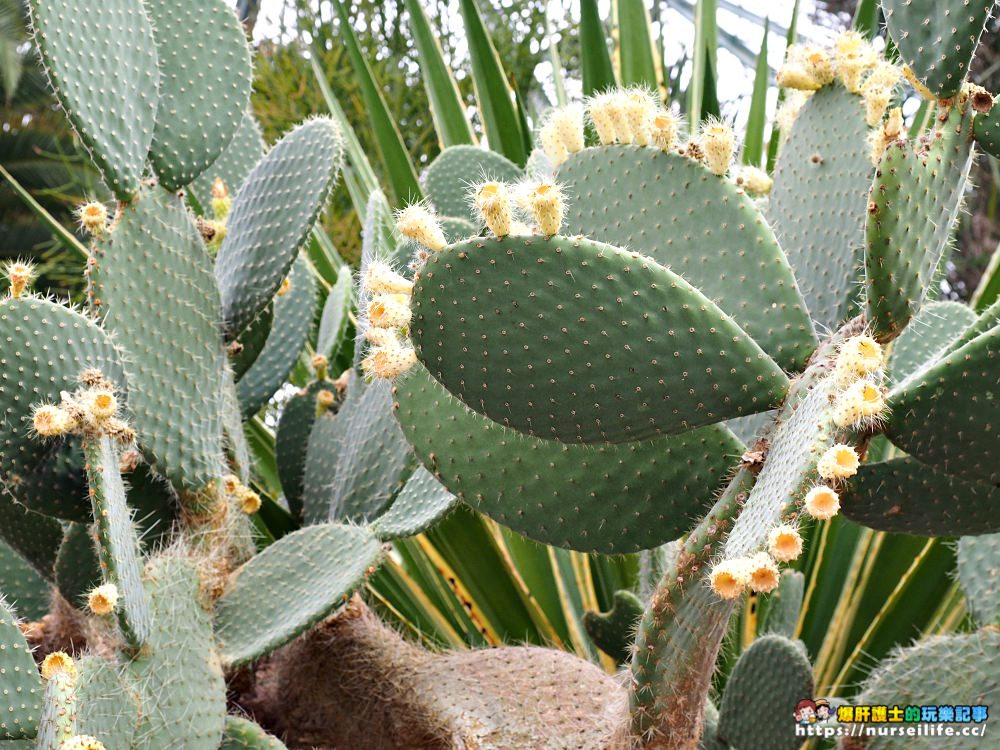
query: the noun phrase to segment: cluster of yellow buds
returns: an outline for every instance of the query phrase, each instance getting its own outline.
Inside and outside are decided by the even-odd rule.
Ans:
[[[570,155],[583,149],[585,145],[584,136],[584,111],[580,105],[570,105],[556,109],[551,112],[539,131],[539,138],[543,150],[553,165],[558,168]]]
[[[237,505],[244,514],[251,515],[257,512],[262,505],[262,501],[258,493],[242,483],[239,477],[233,474],[230,474],[223,478],[223,488],[225,492]]]
[[[107,208],[103,203],[95,201],[89,201],[76,208],[75,215],[79,226],[91,236],[97,238],[103,236],[107,230],[109,216]]]
[[[396,227],[403,236],[434,252],[442,250],[446,245],[446,239],[437,217],[423,203],[414,203],[398,212],[396,218]]]
[[[767,551],[761,551],[751,556],[722,561],[714,566],[709,578],[712,589],[721,599],[737,599],[747,588],[758,593],[770,593],[780,584],[780,572],[776,559]]]
[[[35,274],[34,266],[30,263],[18,261],[13,261],[6,264],[5,269],[5,273],[9,282],[9,292],[11,297],[16,299],[22,297],[24,293],[29,286]]]
[[[63,391],[60,404],[39,404],[33,411],[33,429],[37,435],[43,438],[56,438],[71,434],[94,435],[104,434],[116,439],[121,445],[131,445],[135,440],[135,433],[127,423],[116,416],[120,405],[113,385],[98,370],[90,369],[81,374],[82,387],[72,394]]]
[[[368,301],[365,310],[366,329],[364,336],[369,349],[368,355],[362,362],[362,367],[366,374],[373,377],[391,380],[402,375],[416,363],[417,359],[412,347],[404,343],[412,314],[411,309],[412,282],[383,261],[373,260],[365,267],[361,281],[361,290]]]

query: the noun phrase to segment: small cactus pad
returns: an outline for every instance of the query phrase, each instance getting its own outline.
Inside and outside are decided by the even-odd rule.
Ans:
[[[500,523],[535,540],[560,547],[617,554],[653,548],[677,537],[690,527],[690,520],[705,509],[732,463],[744,447],[722,426],[712,426],[679,435],[623,444],[571,445],[513,433],[473,412],[441,386],[422,368],[415,368],[396,386],[397,418],[423,465],[461,500]]]
[[[53,580],[55,562],[63,534],[62,526],[56,519],[36,513],[25,508],[13,500],[8,493],[0,492],[0,536],[44,577]]]
[[[216,633],[222,645],[224,663],[230,666],[242,664],[269,653],[302,633],[346,601],[374,570],[381,555],[381,544],[366,528],[325,524],[305,528],[286,536],[259,554],[237,571],[230,587],[217,602],[215,615]]]
[[[19,627],[13,611],[0,595],[0,740],[10,740],[29,739],[35,736],[40,714],[43,691],[39,674],[24,636]]]
[[[1000,105],[995,102],[989,112],[977,115],[974,121],[974,134],[977,142],[983,150],[996,158],[1000,158]]]
[[[141,691],[141,705],[155,706],[155,710],[143,711],[133,749],[141,750],[217,750],[222,739],[226,705],[226,689],[221,666],[214,648],[210,618],[198,603],[198,575],[190,563],[183,558],[166,556],[152,560],[146,566],[146,583],[153,611],[153,627],[147,648],[126,667],[129,675]]]
[[[89,317],[50,301],[32,297],[0,299],[0,341],[4,342],[0,355],[0,370],[5,374],[0,383],[0,421],[4,426],[0,441],[0,482],[15,492],[18,479],[34,469],[51,448],[31,433],[31,418],[34,407],[42,403],[58,403],[61,391],[73,391],[78,387],[80,374],[87,368],[97,368],[124,394],[125,378],[118,350],[104,331]]]
[[[141,581],[141,566],[138,540],[126,499],[126,493],[119,469],[120,452],[111,437],[103,437],[84,440],[84,451],[90,496],[93,507],[99,560],[107,582],[116,585],[121,596],[121,602],[118,609],[119,621],[125,638],[132,647],[137,649],[148,641],[152,627],[152,615],[147,595]]]
[[[796,750],[802,742],[795,732],[796,724],[792,716],[799,700],[813,695],[813,681],[812,668],[802,648],[792,640],[780,635],[766,635],[759,638],[741,655],[728,680],[720,709],[718,736],[738,750]],[[761,717],[781,717],[786,720],[762,722]]]
[[[216,259],[215,272],[221,292],[223,317],[227,332],[233,336],[243,329],[274,296],[306,241],[327,201],[338,173],[343,150],[342,138],[336,125],[329,119],[317,118],[308,121],[288,134],[271,149],[252,171],[235,197],[227,221],[227,233]]]
[[[966,305],[952,301],[940,302],[927,302],[899,337],[893,344],[892,351],[887,367],[893,383],[900,383],[917,371],[930,364],[976,321],[975,313]]]
[[[705,705],[705,710],[703,720],[701,737],[695,750],[730,750],[730,746],[725,742],[718,738],[717,734],[718,728],[719,712],[715,705],[709,700]]]
[[[70,438],[60,442],[52,443],[46,446],[46,454],[33,470],[21,475],[15,490],[15,499],[29,509],[58,519],[88,523],[91,519],[91,509],[86,497],[86,484],[84,476],[82,455],[78,438]]]
[[[329,411],[314,416],[305,446],[302,481],[302,519],[307,524],[325,523],[330,517],[330,488],[335,478],[336,468],[336,454],[343,436],[340,423],[335,411]],[[313,400],[313,410],[317,401]]]
[[[1000,468],[995,460],[996,447],[1000,442],[1000,385],[998,381],[997,362],[1000,357],[1000,325],[996,325],[892,390],[887,398],[891,415],[885,432],[894,443],[916,458],[940,471],[1000,484]]]
[[[677,432],[770,408],[783,396],[789,382],[780,368],[722,311],[680,277],[650,259],[587,239],[556,236],[549,238],[478,239],[452,246],[429,257],[414,288],[412,332],[418,355],[431,373],[470,407],[504,425],[541,437],[569,442],[621,442]]]
[[[316,417],[318,394],[324,391],[335,396],[336,390],[332,382],[323,380],[312,383],[291,397],[284,403],[277,427],[275,446],[277,469],[282,489],[290,510],[295,517],[302,518],[304,481],[308,443]]]
[[[786,369],[801,369],[815,347],[813,328],[788,261],[752,199],[733,184],[682,155],[642,147],[621,145],[587,149],[574,154],[559,168],[558,179],[569,196],[562,232],[567,235],[579,234],[649,256],[689,282],[736,321],[773,359]]]
[[[1000,625],[1000,534],[989,534],[978,536],[964,537],[959,540],[957,555],[958,578],[974,618],[981,625]]]
[[[65,742],[76,734],[76,718],[78,702],[76,695],[76,675],[60,670],[51,675],[45,682],[41,711],[38,721],[38,729],[35,750],[61,750]]]
[[[876,172],[870,194],[866,225],[865,273],[866,277],[867,316],[877,336],[886,340],[896,337],[919,310],[950,239],[953,224],[958,215],[972,160],[971,116],[962,114],[955,105],[946,121],[940,124],[929,146],[915,148],[906,142],[895,142],[888,147]]]
[[[307,261],[303,255],[294,265],[289,276],[290,288],[284,294],[277,296],[274,302],[274,320],[264,347],[252,365],[236,384],[237,393],[243,417],[248,418],[261,409],[281,386],[296,363],[312,329],[316,306],[316,281],[309,268]]]
[[[953,636],[931,636],[912,647],[901,650],[871,673],[861,694],[851,702],[855,705],[939,706],[943,705],[988,706],[989,715],[1000,700],[1000,629],[985,628],[977,632]],[[981,750],[984,746],[982,737],[956,733],[950,736],[905,737],[879,736],[866,746],[868,750]]]
[[[140,718],[140,694],[138,688],[121,668],[109,661],[95,656],[86,656],[77,661],[78,676],[77,687],[78,710],[76,731],[80,734],[99,738],[107,750],[125,750],[132,749]]]
[[[834,390],[832,378],[820,375],[807,391],[803,386],[798,392],[799,402],[786,420],[780,422],[771,440],[767,460],[749,497],[726,542],[725,559],[734,559],[754,554],[765,546],[770,532],[776,526],[785,521],[787,514],[795,510],[795,505],[818,480],[817,461],[834,441],[835,433],[829,401]],[[804,378],[812,376],[810,371]]]
[[[55,564],[55,583],[61,595],[79,609],[85,607],[88,593],[94,588],[104,583],[100,562],[95,545],[94,535],[88,525],[70,522],[66,526],[65,535],[59,549]]]
[[[637,626],[645,608],[643,603],[632,591],[622,590],[614,593],[612,609],[606,613],[594,612],[586,612],[583,619],[584,625],[592,641],[619,664],[627,662],[631,652]]]
[[[327,489],[329,521],[360,523],[373,520],[383,512],[402,488],[414,469],[415,461],[411,447],[393,415],[393,399],[387,382],[374,382],[359,393],[351,394],[336,417],[338,439],[335,444],[315,447],[325,447],[325,460],[334,463],[333,481]],[[310,440],[310,452],[315,450]]]
[[[908,457],[862,466],[841,495],[842,510],[846,516],[857,523],[882,531],[923,536],[952,536],[983,534],[1000,531],[1000,521],[995,510],[1000,499],[1000,489],[985,483],[977,482],[968,477],[957,477],[936,471],[912,458]]]
[[[1000,298],[999,298],[981,313],[974,322],[962,331],[960,335],[956,336],[943,351],[941,355],[947,355],[962,347],[980,335],[1000,324]]]
[[[805,586],[805,576],[798,570],[787,569],[782,572],[778,588],[769,595],[758,600],[758,633],[763,634],[772,633],[790,638],[794,636],[803,602]]]
[[[7,543],[0,538],[0,592],[10,606],[16,610],[21,618],[28,620],[38,620],[48,612],[51,594],[49,583]]]
[[[350,271],[346,268],[340,272],[334,285],[330,290],[324,303],[317,336],[316,353],[324,356],[331,361],[335,358],[344,342],[352,308],[352,296],[353,280]]]
[[[259,356],[265,345],[273,327],[274,313],[274,303],[267,305],[260,310],[255,317],[239,334],[229,348],[229,361],[234,379],[239,380],[247,372]]]
[[[480,221],[469,201],[469,195],[475,183],[484,180],[497,180],[512,183],[520,181],[524,175],[522,170],[500,154],[471,145],[457,145],[445,149],[438,155],[427,169],[422,179],[422,187],[438,215],[470,220],[475,225]]]
[[[191,183],[190,189],[203,212],[208,212],[212,198],[212,189],[216,179],[221,180],[232,197],[238,193],[247,177],[265,153],[265,146],[260,127],[252,112],[246,112],[230,144],[209,168]]]
[[[862,262],[864,243],[864,214],[873,171],[866,142],[868,132],[862,100],[840,86],[826,86],[811,97],[803,107],[787,140],[781,148],[775,169],[774,182],[765,211],[790,264],[811,316],[821,329],[835,329],[850,315],[850,304],[857,291],[858,269]]]
[[[971,60],[996,0],[947,0],[943,3],[932,0],[881,0],[888,30],[902,58],[936,98],[945,98],[957,94],[968,73]]]
[[[128,200],[137,193],[154,130],[160,77],[153,33],[141,0],[111,0],[95,3],[84,0],[32,0],[29,4],[36,42],[50,83],[59,101],[112,191],[119,199]]]
[[[181,199],[154,188],[144,192],[134,204],[124,206],[115,231],[95,246],[90,274],[90,299],[129,354],[127,367],[133,425],[149,462],[179,489],[199,489],[221,473],[222,443],[221,393],[225,362],[217,322],[219,296],[210,269],[210,259],[191,218]]]
[[[376,519],[371,525],[371,529],[379,539],[386,541],[413,536],[429,529],[454,509],[458,501],[435,477],[422,466],[418,466],[397,496],[388,510]]]
[[[188,184],[212,165],[233,139],[249,103],[252,73],[249,49],[243,28],[229,4],[222,0],[176,0],[170,3],[149,3],[145,7],[153,28],[160,71],[160,97],[150,154],[150,160],[162,186],[168,190],[174,191]]]
[[[219,750],[286,750],[285,746],[281,741],[265,732],[260,726],[250,720],[234,716],[227,716],[225,722],[225,729],[223,739]]]

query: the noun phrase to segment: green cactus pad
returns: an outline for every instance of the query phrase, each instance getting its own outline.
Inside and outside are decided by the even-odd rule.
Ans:
[[[0,740],[10,740],[29,739],[35,736],[41,709],[43,689],[38,671],[25,638],[18,625],[14,612],[0,594]]]
[[[950,239],[953,225],[958,215],[972,161],[971,116],[962,116],[957,105],[934,134],[932,142],[925,152],[906,143],[897,142],[889,146],[876,172],[872,186],[866,224],[865,275],[868,319],[876,335],[886,340],[896,337],[919,310]]]
[[[702,729],[702,735],[695,750],[730,750],[729,745],[718,738],[717,733],[718,727],[719,713],[716,707],[711,701],[707,701],[705,707]]]
[[[133,745],[140,719],[140,691],[120,668],[107,660],[94,656],[85,656],[77,661],[78,676],[77,687],[78,710],[77,717],[77,733],[98,738],[108,750],[129,750]]]
[[[55,564],[55,582],[60,593],[65,599],[78,608],[82,609],[86,606],[88,592],[103,583],[103,577],[92,531],[89,526],[81,523],[69,523],[66,527],[65,536],[59,549]]]
[[[805,577],[801,572],[790,569],[782,570],[779,588],[769,595],[758,600],[758,634],[772,633],[790,638],[794,636],[803,602],[805,586]]]
[[[217,322],[219,298],[210,269],[210,259],[182,199],[154,188],[144,192],[133,205],[124,206],[116,230],[95,246],[90,274],[91,304],[104,314],[105,325],[113,330],[128,353],[129,404],[135,429],[147,460],[179,489],[198,490],[221,473],[222,451],[221,393],[225,362]]]
[[[16,500],[30,510],[59,519],[87,523],[91,518],[90,504],[87,500],[81,449],[78,438],[71,438],[62,442],[54,442],[46,445],[46,455],[33,470],[22,475],[16,489]]]
[[[20,617],[26,620],[38,620],[48,612],[51,595],[51,589],[49,583],[7,543],[0,539],[0,593],[6,600],[8,604],[18,612]]]
[[[956,336],[948,346],[943,350],[942,354],[946,355],[960,348],[982,334],[1000,324],[1000,298],[999,298],[981,313],[974,322],[962,331],[960,335]]]
[[[447,148],[438,155],[427,169],[422,179],[422,189],[439,215],[469,220],[475,225],[480,225],[480,218],[471,206],[470,195],[476,183],[485,180],[496,180],[512,183],[520,181],[523,177],[523,171],[500,154],[470,145],[458,145]]]
[[[1000,355],[1000,325],[997,325],[894,388],[887,399],[890,415],[885,432],[894,443],[919,460],[941,471],[1000,485],[1000,468],[995,460],[996,447],[1000,442],[1000,387],[998,383],[997,362]]]
[[[301,518],[303,509],[304,478],[309,440],[316,417],[317,397],[321,390],[336,394],[336,390],[331,381],[316,381],[292,396],[284,403],[277,427],[275,447],[277,469],[281,487],[291,512],[297,518]]]
[[[44,577],[51,581],[54,576],[54,565],[63,535],[63,528],[56,519],[33,512],[16,503],[6,492],[0,492],[0,536]]]
[[[265,345],[273,327],[274,307],[273,303],[267,305],[259,311],[255,318],[240,332],[234,342],[229,346],[229,362],[235,379],[239,380],[250,368],[259,356]]]
[[[44,441],[31,435],[33,408],[42,403],[59,403],[61,391],[74,391],[79,385],[79,377],[86,368],[98,368],[125,395],[125,380],[119,352],[109,337],[91,318],[51,301],[30,297],[0,299],[0,341],[5,342],[0,355],[0,370],[6,375],[0,382],[0,422],[4,427],[0,440],[0,482],[16,495],[19,478],[32,471],[51,449]]]
[[[802,742],[795,732],[796,725],[792,715],[799,700],[813,697],[813,678],[811,666],[803,651],[794,641],[779,635],[766,635],[759,638],[741,655],[728,680],[720,709],[718,736],[738,750],[796,750]],[[760,717],[780,717],[785,720],[763,723]]]
[[[679,435],[623,444],[570,445],[511,432],[471,411],[419,366],[396,385],[396,416],[422,464],[461,500],[500,523],[535,540],[560,547],[617,554],[650,549],[677,537],[690,527],[690,521],[708,506],[722,479],[744,448],[725,427],[713,426]]]
[[[379,539],[386,541],[413,536],[428,530],[452,511],[459,501],[435,477],[422,466],[418,466],[397,496],[388,510],[374,521],[370,527]]]
[[[266,732],[254,722],[240,717],[232,716],[226,716],[224,736],[219,750],[286,750],[284,744],[276,738]]]
[[[90,497],[93,505],[98,555],[106,581],[116,585],[121,598],[117,613],[122,632],[131,647],[138,649],[148,641],[152,627],[152,614],[146,592],[142,584],[139,545],[130,510],[127,504],[125,486],[119,470],[120,452],[111,438],[103,436],[95,439],[86,439],[83,444]]]
[[[863,466],[841,494],[842,510],[846,516],[857,523],[882,531],[923,536],[955,536],[983,534],[1000,531],[1000,521],[995,510],[1000,499],[1000,489],[990,485],[936,471],[912,458],[907,457]]]
[[[740,441],[749,446],[753,446],[756,441],[775,420],[777,411],[769,411],[728,420],[723,423]]]
[[[976,621],[981,625],[1000,625],[1000,534],[990,534],[980,536],[964,537],[958,541],[957,568],[959,581],[964,592],[970,609]]]
[[[470,238],[479,234],[476,225],[467,219],[455,217],[440,217],[439,223],[448,243],[456,243]]]
[[[29,4],[36,42],[50,83],[60,103],[113,193],[121,200],[128,200],[137,193],[154,130],[160,77],[152,29],[141,0],[110,0],[96,4],[85,0],[32,0]]]
[[[457,244],[431,256],[422,269],[412,297],[413,317],[411,333],[418,355],[432,374],[470,407],[504,425],[544,438],[572,442],[620,442],[673,433],[770,408],[782,398],[789,382],[781,370],[732,320],[683,279],[649,259],[589,239],[559,237],[483,239]]]
[[[217,602],[215,614],[216,634],[222,646],[223,660],[229,667],[242,664],[269,653],[304,632],[339,606],[364,582],[381,557],[381,544],[366,528],[325,524],[305,528],[284,537],[264,550],[238,570],[228,589]]]
[[[241,331],[272,298],[289,272],[301,248],[306,242],[328,199],[338,173],[343,150],[342,138],[336,125],[330,119],[318,118],[307,121],[280,140],[254,168],[235,197],[227,221],[228,231],[216,259],[215,272],[222,295],[222,309],[225,326],[231,336]]]
[[[328,360],[333,361],[343,345],[349,325],[352,306],[353,279],[349,269],[345,267],[340,273],[334,285],[330,290],[324,303],[317,336],[316,353],[326,356]]]
[[[191,183],[189,188],[203,212],[208,212],[212,197],[212,187],[216,178],[221,179],[233,197],[237,194],[248,176],[265,152],[265,146],[260,127],[252,112],[247,112],[243,117],[235,135],[229,145],[210,167]]]
[[[1000,698],[1000,631],[994,628],[986,628],[974,633],[952,636],[932,636],[909,648],[903,649],[871,673],[860,696],[850,702],[854,705],[923,706],[986,705],[991,715]],[[956,733],[952,736],[898,737],[876,736],[865,750],[980,750],[985,746],[981,737]]]
[[[152,560],[146,565],[146,584],[153,612],[153,627],[147,648],[126,666],[128,675],[140,689],[142,706],[154,706],[155,710],[143,710],[133,746],[133,750],[218,750],[223,734],[226,705],[226,687],[220,662],[214,648],[210,618],[198,603],[199,583],[197,572],[186,559],[166,556]]]
[[[330,488],[335,477],[337,451],[343,436],[336,412],[328,412],[314,417],[305,447],[302,480],[302,518],[305,524],[325,523],[330,517]]]
[[[754,554],[765,546],[771,530],[796,511],[796,504],[818,481],[817,462],[823,453],[833,444],[836,430],[832,422],[831,397],[835,391],[832,379],[819,370],[813,382],[798,391],[798,403],[788,418],[780,422],[771,438],[767,459],[742,512],[736,522],[725,546],[725,558],[732,559]]]
[[[868,129],[862,99],[839,86],[825,86],[806,102],[779,154],[774,173],[774,182],[765,211],[777,238],[785,252],[812,318],[821,329],[835,329],[850,315],[852,298],[856,296],[864,245],[864,218],[873,171],[867,144]]]
[[[587,611],[582,621],[592,641],[603,651],[620,664],[627,662],[630,656],[637,625],[642,616],[645,607],[642,601],[630,591],[622,590],[614,593],[612,609],[605,613]]]
[[[888,32],[897,46],[900,56],[936,98],[946,98],[957,93],[969,72],[970,63],[996,0],[949,0],[943,3],[932,0],[881,0]]]
[[[976,116],[974,122],[974,134],[977,142],[983,150],[996,158],[1000,158],[1000,105],[995,103],[987,113],[981,113]]]
[[[338,441],[334,444],[310,444],[309,467],[315,466],[315,459],[334,463],[332,480],[326,489],[329,511],[329,520],[344,523],[366,523],[381,515],[402,488],[413,471],[416,462],[409,444],[393,415],[393,399],[388,383],[378,382],[369,385],[359,393],[351,393],[336,418]],[[307,484],[315,484],[314,480],[307,477]]]
[[[76,695],[76,680],[74,676],[64,671],[60,671],[48,679],[45,684],[41,710],[38,721],[38,729],[35,750],[61,750],[63,743],[76,734],[76,718],[78,702]]]
[[[253,415],[265,405],[285,381],[298,360],[312,329],[316,305],[316,281],[309,268],[307,261],[303,255],[294,265],[289,276],[290,288],[285,294],[276,297],[274,304],[274,321],[264,347],[253,364],[235,385],[244,419]]]
[[[895,342],[887,366],[892,382],[898,384],[923,367],[929,365],[976,321],[975,313],[966,305],[951,301],[941,302],[927,302]]]
[[[233,139],[249,103],[252,73],[250,54],[244,30],[232,8],[223,0],[186,0],[172,3],[149,3],[145,7],[153,28],[160,71],[160,97],[150,154],[150,160],[162,186],[173,192],[188,184],[212,165]]]
[[[161,477],[152,473],[148,466],[143,464],[123,476],[127,486],[127,496],[129,507],[133,509],[134,520],[138,528],[142,547],[144,551],[155,549],[160,542],[168,539],[171,531],[178,520],[177,498],[168,482]]]
[[[557,179],[567,192],[567,213],[562,230],[565,235],[581,234],[593,240],[610,243],[648,256],[680,276],[729,314],[773,359],[786,369],[801,369],[816,345],[811,321],[786,257],[753,200],[730,182],[684,156],[636,146],[608,146],[577,151],[559,169]]]

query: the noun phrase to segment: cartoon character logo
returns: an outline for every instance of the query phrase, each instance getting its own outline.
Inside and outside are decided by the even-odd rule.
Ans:
[[[821,698],[815,700],[816,722],[823,722],[831,718],[835,713],[828,700]]]
[[[804,725],[815,723],[817,718],[817,704],[812,700],[808,699],[804,699],[799,701],[793,713],[793,715],[797,722]]]

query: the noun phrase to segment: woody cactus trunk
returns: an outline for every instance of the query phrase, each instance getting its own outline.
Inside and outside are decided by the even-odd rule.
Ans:
[[[392,748],[796,748],[793,706],[813,691],[812,668],[791,627],[778,627],[741,653],[717,708],[708,699],[720,647],[745,592],[773,598],[774,622],[797,616],[802,582],[780,568],[802,555],[807,529],[840,513],[872,529],[927,536],[959,536],[959,576],[979,628],[908,648],[873,670],[861,695],[906,706],[963,698],[986,706],[1000,698],[997,513],[998,304],[978,316],[933,296],[976,148],[998,152],[992,95],[964,79],[993,2],[958,2],[944,24],[939,3],[885,1],[886,18],[905,67],[884,60],[856,33],[841,34],[832,48],[792,47],[778,78],[788,96],[778,118],[786,137],[773,175],[731,165],[738,145],[729,125],[709,120],[688,137],[676,112],[643,88],[613,89],[548,115],[526,169],[473,145],[446,148],[422,176],[425,201],[401,208],[392,227],[384,199],[371,198],[354,317],[347,269],[329,292],[315,346],[310,337],[320,283],[305,251],[338,174],[346,135],[330,119],[311,119],[266,150],[248,106],[252,64],[241,26],[224,1],[31,0],[34,35],[52,89],[117,201],[81,207],[80,222],[89,233],[86,305],[79,310],[32,293],[30,264],[9,265],[10,293],[0,303],[1,535],[16,557],[0,588],[12,601],[53,585],[61,604],[41,623],[19,622],[11,604],[0,606],[0,750],[134,750],[311,747]],[[461,502],[532,540],[572,550],[623,556],[678,541],[648,602],[622,591],[613,612],[586,620],[595,641],[625,664],[618,677],[563,651],[528,646],[441,653],[426,651],[378,620],[359,593],[397,541],[430,529]],[[258,472],[243,427],[282,385],[305,351],[316,380],[287,400],[278,423],[276,453],[285,509],[302,527],[264,547],[254,520],[274,504],[253,489]],[[907,86],[929,99],[934,127],[911,142],[897,105]],[[72,655],[53,650],[38,669],[30,652],[57,620],[77,633]],[[354,365],[334,382],[327,371],[353,319],[357,320]],[[957,736],[934,747],[969,747]]]

